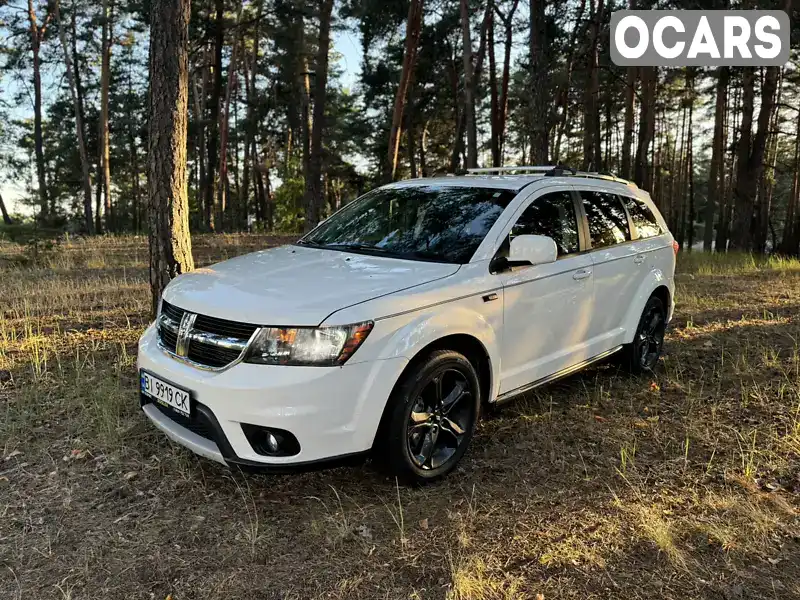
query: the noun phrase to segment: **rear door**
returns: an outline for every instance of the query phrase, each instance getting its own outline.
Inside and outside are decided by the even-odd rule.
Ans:
[[[637,273],[641,260],[632,239],[628,215],[619,195],[605,191],[581,189],[579,193],[582,207],[586,215],[594,273],[595,301],[590,336],[593,346],[601,352],[611,349],[621,344],[624,337],[623,321],[634,293],[638,287]]]
[[[529,234],[549,236],[556,242],[558,257],[554,263],[538,265],[519,265],[508,268],[497,274],[504,288],[504,324],[501,345],[501,373],[500,394],[510,392],[588,358],[585,342],[592,317],[592,261],[589,255],[580,251],[585,248],[584,232],[577,215],[577,201],[568,186],[560,190],[547,192],[537,197],[512,220],[512,225],[497,254],[506,257],[510,240],[517,235]]]

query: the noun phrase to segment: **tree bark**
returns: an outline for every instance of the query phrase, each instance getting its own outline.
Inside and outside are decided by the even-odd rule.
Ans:
[[[531,100],[530,111],[530,162],[534,165],[543,165],[548,163],[550,113],[552,102],[549,92],[549,52],[545,16],[546,0],[531,0],[529,15],[530,35],[529,39],[530,69],[530,96]]]
[[[476,93],[473,68],[473,56],[469,8],[466,0],[460,0],[460,11],[463,49],[462,53],[464,73],[464,114],[467,137],[467,159],[466,168],[472,168],[477,167],[477,134],[475,116],[475,97]]]
[[[626,84],[624,98],[624,126],[621,161],[621,177],[625,179],[629,179],[631,175],[631,169],[632,147],[635,130],[635,124],[634,120],[635,110],[635,88],[638,72],[636,67],[628,67],[626,70]]]
[[[722,66],[717,68],[717,77],[715,111],[714,129],[712,145],[712,154],[709,173],[708,197],[704,215],[704,251],[711,252],[714,236],[714,217],[716,205],[721,202],[722,194],[724,147],[723,143],[724,135],[724,120],[727,101],[727,94],[729,75],[729,67]]]
[[[408,87],[415,67],[422,22],[423,0],[411,0],[406,25],[406,35],[403,60],[400,81],[395,96],[389,140],[387,161],[384,168],[384,182],[394,181],[396,175],[402,120]]]
[[[765,161],[770,169],[762,168],[756,207],[756,216],[754,226],[754,241],[753,248],[754,252],[762,254],[766,252],[767,239],[769,234],[770,220],[775,179],[779,137],[779,123],[783,76],[783,69],[779,68],[777,84],[776,100],[773,104],[766,144]]]
[[[488,0],[491,11],[487,34],[489,57],[489,81],[490,103],[490,118],[491,138],[490,142],[492,161],[492,167],[498,167],[502,166],[500,151],[499,110],[499,97],[497,83],[495,46],[494,28],[495,30],[494,17],[494,12],[491,8],[493,4],[493,0]]]
[[[782,253],[789,255],[797,255],[800,248],[800,219],[798,219],[800,211],[800,116],[799,114],[796,119],[796,128],[794,148],[794,167],[791,192],[787,205],[784,229],[780,248]]]
[[[598,43],[600,28],[604,6],[604,0],[598,0],[595,8],[593,0],[589,0],[592,14],[590,29],[590,44],[586,55],[588,84],[584,93],[584,132],[583,155],[583,170],[593,170],[598,172],[601,168],[600,127],[599,104],[599,66]]]
[[[309,161],[305,179],[306,186],[305,191],[306,201],[305,230],[309,231],[318,225],[324,201],[321,178],[323,156],[322,137],[325,121],[325,111],[328,71],[331,17],[333,4],[333,0],[322,0],[320,7],[320,20],[314,96],[313,120]]]
[[[2,213],[2,217],[3,221],[6,225],[12,225],[13,222],[8,213],[4,202],[1,193],[0,196],[0,213]]]
[[[741,89],[734,88],[732,107],[726,106],[723,147],[729,148],[727,161],[723,163],[723,172],[720,177],[722,189],[720,212],[716,235],[715,248],[717,252],[727,252],[730,228],[732,195],[736,176],[735,170],[736,160],[736,143],[738,132],[738,117],[740,113]],[[728,143],[729,137],[734,142]],[[728,174],[726,182],[725,172]],[[727,135],[730,130],[731,136]]]
[[[206,179],[204,194],[204,200],[208,217],[208,224],[211,231],[215,230],[217,225],[215,221],[218,211],[216,203],[216,174],[215,169],[218,163],[218,154],[219,132],[218,128],[222,95],[222,58],[224,42],[224,0],[215,0],[214,41],[214,58],[212,70],[213,80],[210,104],[209,131],[207,138]]]
[[[224,100],[224,106],[220,113],[218,128],[220,133],[218,179],[218,188],[215,205],[215,217],[216,231],[222,232],[225,228],[225,218],[228,186],[227,167],[228,156],[227,152],[229,132],[229,123],[231,99],[238,82],[237,71],[237,64],[239,45],[239,25],[241,18],[243,4],[241,3],[237,17],[235,30],[238,34],[234,38],[229,66],[227,83]]]
[[[186,146],[188,107],[188,30],[191,6],[190,0],[154,0],[151,9],[150,38],[150,89],[149,108],[148,200],[151,306],[154,317],[163,290],[171,279],[194,268],[189,230],[186,161]]]
[[[687,67],[688,109],[687,154],[686,162],[687,166],[687,176],[688,208],[682,220],[686,232],[685,236],[688,246],[688,251],[691,252],[694,241],[694,173],[693,150],[693,118],[694,96],[694,67]]]
[[[553,153],[553,161],[558,163],[560,159],[562,142],[567,126],[569,115],[569,98],[575,61],[574,57],[577,44],[578,35],[580,31],[585,31],[585,28],[579,28],[585,9],[586,0],[581,0],[577,8],[575,25],[570,35],[568,45],[566,65],[566,78],[559,91],[556,98],[556,108],[561,110],[558,120],[556,138]],[[507,28],[507,39],[510,39],[510,30]],[[506,27],[510,27],[509,23]]]
[[[114,215],[111,194],[109,123],[110,58],[113,32],[113,4],[108,0],[102,0],[102,27],[101,70],[100,117],[98,125],[99,153],[99,164],[101,165],[104,203],[105,222],[106,230],[110,232],[115,231]]]
[[[480,30],[479,38],[480,40],[478,49],[475,55],[475,61],[473,72],[473,88],[476,94],[480,84],[481,77],[486,45],[488,24],[490,19],[489,10],[491,10],[491,5],[487,5],[487,11],[485,11]],[[460,162],[467,163],[467,157],[465,156],[462,162],[460,158],[464,151],[464,135],[466,128],[466,118],[465,111],[460,111],[456,111],[457,118],[455,140],[451,157],[451,171],[455,172]],[[453,85],[455,97],[458,98],[457,87],[457,71],[455,74],[456,80],[455,85]]]
[[[634,180],[638,186],[649,190],[651,182],[651,172],[648,162],[648,150],[653,138],[655,123],[655,90],[657,79],[657,67],[643,67],[641,71],[641,80],[642,88],[639,119],[639,126],[636,155],[634,166]]]
[[[752,251],[753,239],[753,222],[755,202],[762,171],[768,131],[775,99],[779,71],[779,67],[767,67],[761,91],[761,104],[758,117],[756,135],[752,135],[752,124],[754,113],[754,96],[755,72],[754,67],[744,67],[742,91],[742,120],[739,143],[737,151],[737,179],[734,191],[734,213],[729,247],[744,251]]]
[[[49,13],[41,27],[38,23],[33,0],[28,0],[28,8],[29,28],[33,61],[34,111],[34,141],[38,186],[38,191],[40,202],[40,217],[43,221],[47,218],[49,210],[49,197],[46,176],[46,167],[44,153],[42,118],[42,95],[41,72],[40,50],[49,22],[50,17]]]
[[[76,133],[82,172],[82,181],[84,196],[84,225],[88,234],[94,234],[94,225],[92,215],[92,187],[89,162],[84,131],[83,113],[78,93],[75,72],[76,66],[72,63],[70,50],[67,40],[67,31],[61,19],[59,0],[55,0],[53,5],[55,18],[58,25],[60,41],[64,55],[67,78],[69,83],[75,117]]]

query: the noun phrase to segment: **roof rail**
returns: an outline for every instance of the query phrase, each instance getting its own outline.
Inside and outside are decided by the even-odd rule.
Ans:
[[[508,166],[481,168],[470,168],[456,174],[473,175],[505,174],[522,173],[539,174],[545,176],[569,176],[593,179],[597,179],[625,184],[634,187],[638,187],[635,183],[618,177],[611,173],[601,172],[589,172],[579,171],[564,165],[557,165],[523,166]]]

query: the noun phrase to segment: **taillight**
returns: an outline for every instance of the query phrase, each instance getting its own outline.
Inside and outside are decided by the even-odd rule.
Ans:
[[[673,239],[672,245],[675,256],[677,257],[678,252],[680,247],[678,242],[674,240]]]

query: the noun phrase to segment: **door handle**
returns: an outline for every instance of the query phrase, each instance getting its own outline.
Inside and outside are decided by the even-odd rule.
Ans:
[[[634,263],[638,265],[641,265],[645,260],[645,256],[640,254],[639,254],[634,257]]]
[[[573,273],[573,280],[582,280],[587,278],[591,276],[592,271],[589,269],[581,269]]]

